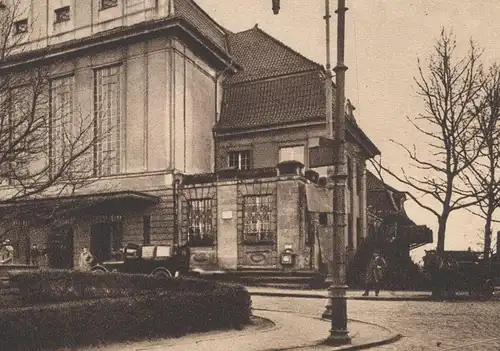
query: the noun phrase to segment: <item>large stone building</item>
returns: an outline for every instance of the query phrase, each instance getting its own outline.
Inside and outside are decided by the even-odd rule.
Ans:
[[[285,268],[316,271],[320,267],[321,237],[330,239],[332,191],[311,175],[309,150],[319,145],[326,133],[325,70],[256,27],[239,33],[232,33],[221,27],[191,0],[46,0],[21,0],[20,4],[26,8],[25,17],[17,19],[14,28],[22,34],[29,28],[31,34],[18,42],[18,54],[4,61],[2,69],[29,70],[31,64],[42,63],[52,67],[50,89],[65,89],[76,112],[95,117],[113,127],[90,155],[95,181],[69,197],[51,188],[36,198],[2,205],[4,216],[12,207],[25,209],[30,216],[18,219],[10,238],[17,243],[20,261],[26,260],[25,248],[32,242],[59,254],[48,264],[59,267],[72,267],[81,249],[87,245],[99,260],[108,260],[114,251],[127,242],[189,244],[192,248],[192,264],[206,269]],[[357,125],[352,109],[348,109],[348,190],[346,242],[353,251],[367,234],[365,161],[380,152]],[[279,162],[297,160],[306,167],[288,170],[276,167]],[[65,209],[49,219],[37,220],[33,214],[44,211],[54,214],[54,208]],[[280,261],[280,253],[291,249],[295,259],[289,263]],[[6,199],[11,189],[7,182],[0,190]],[[325,169],[316,169],[321,176]]]

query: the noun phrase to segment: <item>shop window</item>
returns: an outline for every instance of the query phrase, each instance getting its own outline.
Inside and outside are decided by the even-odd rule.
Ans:
[[[214,199],[197,199],[195,200],[188,200],[188,244],[191,246],[212,246],[215,242],[215,232],[213,224],[213,215]]]
[[[230,167],[234,167],[240,170],[246,170],[251,168],[251,153],[248,149],[244,151],[239,151],[229,152],[228,157],[228,166]]]
[[[255,196],[244,196],[243,213],[244,235],[244,241],[247,243],[253,243],[257,244],[262,243],[269,243],[273,241],[274,235],[272,228],[272,195],[259,195]]]

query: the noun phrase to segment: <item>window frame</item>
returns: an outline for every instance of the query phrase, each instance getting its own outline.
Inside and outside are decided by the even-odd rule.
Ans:
[[[227,153],[227,163],[228,167],[235,167],[239,170],[248,170],[252,168],[252,151],[249,149],[245,149],[243,150],[232,150]],[[232,155],[237,155],[238,157],[237,165],[231,165]],[[247,154],[247,165],[246,167],[242,167],[243,165],[243,161],[242,163],[243,158],[242,156],[243,154]]]
[[[190,247],[208,247],[216,245],[216,238],[217,232],[214,223],[214,216],[213,211],[215,204],[215,200],[212,198],[198,198],[187,200],[187,242]],[[193,216],[193,209],[199,212],[201,208],[203,214],[200,216]],[[193,233],[194,228],[199,229],[199,233]],[[191,205],[196,203],[196,206]]]
[[[54,23],[61,23],[66,22],[71,20],[70,6],[68,5],[67,5],[54,10]]]
[[[25,18],[14,22],[14,26],[15,32],[14,34],[23,34],[28,32],[28,18]]]
[[[123,169],[122,158],[124,151],[122,130],[124,121],[123,116],[124,87],[122,82],[123,66],[121,62],[113,64],[93,68],[93,114],[94,118],[93,125],[93,136],[97,139],[93,147],[93,176],[113,176],[121,174]],[[104,101],[104,96],[113,96],[116,100],[114,104],[107,101],[98,107],[98,101]],[[102,80],[116,75],[116,83],[111,83],[103,84]],[[99,126],[105,123],[109,124],[115,124],[108,130],[104,131]],[[105,153],[109,154],[114,153],[114,157],[107,159]],[[116,73],[107,73],[107,75],[103,75],[104,72],[113,70],[116,69]],[[117,87],[117,91],[109,90],[113,84]],[[108,90],[104,91],[104,86],[108,86]],[[104,104],[106,109],[101,109]]]
[[[55,157],[60,156],[64,157],[64,155],[57,155],[56,156],[57,150],[56,140],[59,139],[56,128],[63,128],[66,126],[55,125],[58,119],[54,120],[56,114],[63,120],[66,120],[63,123],[68,123],[70,132],[74,138],[75,137],[76,129],[74,111],[75,95],[74,97],[75,87],[75,78],[73,74],[49,78],[49,97],[48,101],[49,105],[48,132],[49,154],[49,173],[52,178],[54,170],[54,161],[58,162]],[[69,110],[67,111],[69,118],[67,121],[65,116],[59,116],[58,111],[54,111],[54,91],[59,88],[69,86]],[[62,82],[55,87],[53,83],[58,81]],[[59,108],[63,108],[61,105]]]
[[[242,215],[243,229],[243,241],[245,244],[258,245],[267,245],[275,243],[275,232],[273,224],[274,223],[273,212],[274,203],[273,202],[273,194],[259,194],[257,195],[245,195],[243,198],[243,211]],[[266,212],[266,220],[262,222],[251,222],[248,219],[248,213],[249,213],[247,205],[254,206],[267,207]],[[249,230],[248,226],[250,223],[254,226],[255,224],[255,230]],[[259,228],[267,228],[267,230],[259,230]],[[256,199],[250,203],[250,199]],[[260,236],[265,233],[264,237]]]
[[[116,7],[118,6],[118,0],[99,0],[99,8],[100,10],[104,10]]]

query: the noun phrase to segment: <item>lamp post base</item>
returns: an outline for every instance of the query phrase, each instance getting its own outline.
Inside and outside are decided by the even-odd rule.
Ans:
[[[347,327],[347,301],[345,295],[348,286],[342,285],[339,286],[335,285],[329,286],[329,299],[322,316],[323,318],[327,318],[331,320],[331,327],[330,334],[325,341],[325,344],[333,346],[349,344],[351,341]]]

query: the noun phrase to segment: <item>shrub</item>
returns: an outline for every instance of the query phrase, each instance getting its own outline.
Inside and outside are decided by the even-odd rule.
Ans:
[[[148,294],[157,291],[210,291],[216,288],[221,289],[245,289],[238,285],[185,277],[179,278],[158,278],[147,275],[116,273],[107,273],[98,275],[87,272],[63,270],[34,270],[32,271],[15,271],[10,273],[10,279],[13,285],[17,287],[22,300],[26,302],[43,302],[68,301],[93,298],[120,297]]]
[[[146,337],[177,335],[190,331],[200,331],[218,328],[237,327],[250,322],[251,299],[247,291],[237,286],[215,284],[212,291],[168,291],[156,294],[76,301],[0,310],[0,350],[32,350],[44,348],[73,347],[79,345],[99,344],[105,341],[110,341]]]

